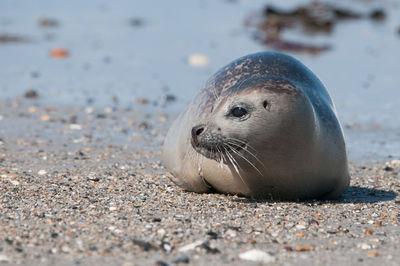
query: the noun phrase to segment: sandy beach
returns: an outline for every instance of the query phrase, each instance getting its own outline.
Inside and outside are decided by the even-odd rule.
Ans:
[[[400,226],[400,183],[399,178],[400,162],[396,160],[381,163],[351,164],[351,186],[339,201],[276,202],[256,201],[232,195],[186,193],[171,182],[160,158],[162,141],[170,120],[165,114],[152,114],[120,109],[69,108],[45,107],[12,102],[0,105],[1,129],[1,178],[0,263],[31,265],[79,265],[172,265],[179,262],[200,265],[241,265],[245,263],[238,255],[252,249],[262,250],[271,256],[271,261],[278,265],[358,265],[398,265],[400,261],[398,253]]]

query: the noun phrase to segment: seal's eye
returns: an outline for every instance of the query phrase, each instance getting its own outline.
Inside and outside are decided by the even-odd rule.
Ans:
[[[269,102],[265,100],[263,103],[263,107],[267,110],[269,111],[270,110],[270,106]]]
[[[235,108],[231,109],[231,113],[234,117],[238,117],[239,118],[245,116],[247,114],[247,110],[241,107],[233,107]]]

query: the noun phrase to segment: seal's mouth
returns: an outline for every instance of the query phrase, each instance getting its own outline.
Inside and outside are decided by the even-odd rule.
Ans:
[[[234,156],[236,155],[241,156],[242,151],[248,146],[244,143],[231,142],[226,138],[219,136],[214,138],[208,138],[204,139],[202,138],[194,140],[193,138],[191,141],[192,147],[199,153],[210,159],[219,161],[223,160],[224,162],[228,162],[229,160],[227,156]]]

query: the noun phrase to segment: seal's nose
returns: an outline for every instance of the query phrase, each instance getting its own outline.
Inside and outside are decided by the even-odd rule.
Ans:
[[[204,125],[200,125],[193,127],[191,131],[192,137],[193,140],[196,145],[198,142],[198,137],[202,135],[204,133],[204,129],[205,129]]]

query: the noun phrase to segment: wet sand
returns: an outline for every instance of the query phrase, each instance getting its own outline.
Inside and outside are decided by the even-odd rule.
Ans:
[[[147,113],[138,105],[131,109],[110,108],[98,109],[90,107],[74,108],[39,106],[29,101],[8,101],[0,105],[0,264],[45,265],[174,265],[179,262],[200,265],[241,265],[250,263],[239,258],[239,254],[254,249],[267,252],[269,261],[278,265],[399,265],[400,224],[400,161],[391,159],[386,162],[350,162],[351,186],[339,201],[273,202],[252,200],[232,195],[200,194],[183,191],[168,179],[168,174],[161,161],[161,147],[165,133],[173,117],[160,113]]]

